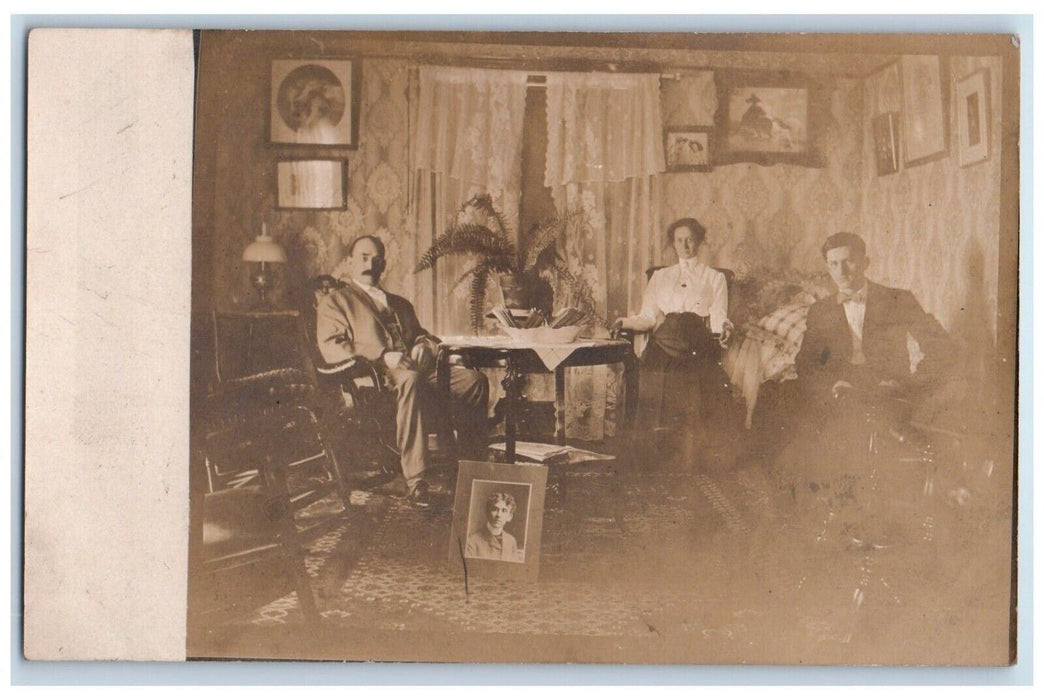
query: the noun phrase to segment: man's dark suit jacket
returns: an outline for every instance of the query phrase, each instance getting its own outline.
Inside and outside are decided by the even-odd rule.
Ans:
[[[815,302],[809,310],[806,330],[796,361],[799,383],[803,384],[806,397],[823,401],[836,381],[845,380],[858,387],[868,382],[895,381],[902,390],[915,391],[936,381],[948,370],[954,359],[954,351],[946,332],[934,317],[925,312],[911,292],[868,282],[866,309],[863,328],[863,353],[866,358],[866,365],[855,366],[850,363],[853,351],[852,336],[842,304],[837,301],[836,295]],[[915,374],[911,375],[907,333],[914,338],[925,356],[918,366]]]

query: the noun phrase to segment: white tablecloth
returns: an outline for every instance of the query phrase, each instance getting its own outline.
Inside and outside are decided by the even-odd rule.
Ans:
[[[452,336],[442,338],[443,343],[451,345],[464,345],[495,348],[509,348],[530,349],[534,351],[548,370],[553,371],[577,349],[587,347],[596,347],[611,344],[623,343],[626,341],[598,340],[593,339],[576,341],[569,343],[534,343],[516,340],[510,338],[506,336]]]

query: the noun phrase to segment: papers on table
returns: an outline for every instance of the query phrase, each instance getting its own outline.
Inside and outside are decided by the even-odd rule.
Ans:
[[[520,458],[546,464],[576,463],[590,461],[600,461],[616,459],[615,457],[573,447],[530,442],[518,441],[516,445],[516,456]],[[502,442],[490,445],[490,449],[506,453],[506,443]]]

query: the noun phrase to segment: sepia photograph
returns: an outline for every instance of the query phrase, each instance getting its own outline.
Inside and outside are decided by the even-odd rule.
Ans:
[[[665,131],[665,153],[667,172],[678,172],[707,170],[711,169],[709,139],[713,129],[709,127],[690,127],[669,129]]]
[[[1004,666],[1016,660],[1016,461],[1019,49],[1004,35],[281,31],[206,30],[198,35],[194,138],[187,639],[189,658],[578,663]]]
[[[522,445],[517,463],[510,463],[505,460],[485,462],[460,461],[457,474],[448,551],[449,574],[463,581],[469,595],[473,585],[483,585],[481,580],[537,582],[540,574],[541,541],[545,514],[546,494],[549,467],[522,455],[528,450]]]
[[[521,563],[525,561],[525,545],[528,521],[529,485],[509,482],[494,482],[475,479],[472,483],[472,491],[468,519],[468,533],[464,558],[486,559]],[[513,492],[520,493],[517,499]]]

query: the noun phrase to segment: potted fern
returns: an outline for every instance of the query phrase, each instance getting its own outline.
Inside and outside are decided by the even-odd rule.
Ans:
[[[569,295],[568,304],[586,313],[590,319],[604,323],[596,314],[592,290],[584,279],[570,271],[557,252],[555,244],[561,232],[571,223],[582,223],[582,212],[576,211],[547,218],[531,228],[516,247],[509,226],[503,216],[494,206],[490,195],[482,194],[471,198],[463,204],[454,220],[421,257],[415,268],[416,273],[432,268],[439,259],[446,256],[471,254],[477,256],[476,262],[459,277],[457,285],[469,280],[469,308],[472,327],[476,332],[482,327],[485,308],[487,283],[491,275],[497,275],[506,306],[521,309],[538,308],[546,314],[551,313],[555,286]]]

